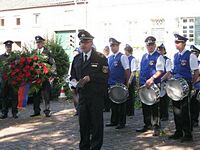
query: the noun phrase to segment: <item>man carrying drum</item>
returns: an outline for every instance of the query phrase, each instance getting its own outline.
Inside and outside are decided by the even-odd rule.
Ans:
[[[191,90],[192,83],[195,83],[199,75],[198,62],[198,61],[197,57],[188,50],[185,49],[187,38],[182,36],[178,34],[174,34],[175,38],[175,43],[176,49],[180,52],[177,52],[174,56],[173,66],[172,75],[173,73],[175,79],[179,79],[182,78],[186,80]],[[181,142],[193,141],[191,129],[192,129],[191,123],[190,110],[190,91],[189,89],[189,94],[181,100],[177,101],[172,101],[173,107],[175,126],[176,130],[174,134],[170,136],[169,135],[169,139],[181,139]],[[194,75],[192,75],[192,70],[194,73]]]
[[[111,48],[111,51],[114,53],[108,59],[108,64],[110,72],[109,76],[108,83],[110,87],[117,84],[126,84],[128,81],[130,74],[129,68],[129,64],[128,57],[120,52],[119,51],[120,42],[113,38],[110,38],[109,40]],[[112,126],[117,126],[116,129],[121,129],[125,127],[126,121],[126,102],[120,103],[122,104],[117,104],[113,102],[111,104],[112,115],[111,113],[111,119],[110,123],[106,124],[107,127]]]
[[[147,53],[143,55],[140,65],[140,77],[139,82],[140,86],[146,85],[148,89],[149,88],[155,83],[156,84],[161,82],[161,76],[164,70],[164,60],[163,56],[159,54],[156,50],[156,46],[155,41],[156,43],[156,38],[152,36],[150,36],[145,39],[145,40],[147,51]],[[159,107],[159,103],[156,103],[152,105],[148,105],[142,102],[143,118],[144,124],[145,124],[142,128],[135,130],[138,132],[145,132],[149,129],[153,128],[154,131],[153,136],[159,136],[160,134],[160,126]]]

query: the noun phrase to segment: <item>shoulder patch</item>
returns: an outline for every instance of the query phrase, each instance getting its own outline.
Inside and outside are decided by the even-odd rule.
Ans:
[[[108,66],[103,66],[102,69],[103,74],[104,73],[108,73]]]

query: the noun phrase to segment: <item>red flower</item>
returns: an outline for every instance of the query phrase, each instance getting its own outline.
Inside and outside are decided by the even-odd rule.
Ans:
[[[30,66],[30,70],[33,71],[34,71],[34,67],[32,66]]]
[[[20,59],[20,64],[24,64],[26,59],[24,58],[26,57],[21,56]]]
[[[48,69],[44,64],[43,69],[43,73],[46,74],[50,71]]]
[[[27,64],[25,67],[26,70],[29,70],[30,68],[29,64],[28,66]]]
[[[16,68],[15,71],[17,73],[21,70],[18,68]]]
[[[31,76],[30,72],[26,72],[25,75],[26,77],[30,77]]]
[[[35,61],[39,60],[38,59],[38,56],[34,56],[33,59]]]
[[[10,77],[14,77],[16,73],[15,71],[12,71],[10,75],[12,76]]]
[[[29,56],[27,59],[28,64],[29,63],[33,62],[32,61],[32,60]]]
[[[37,83],[38,85],[42,83],[42,80],[41,79],[37,79],[36,81],[36,85]]]
[[[11,68],[15,68],[15,63],[11,63]]]

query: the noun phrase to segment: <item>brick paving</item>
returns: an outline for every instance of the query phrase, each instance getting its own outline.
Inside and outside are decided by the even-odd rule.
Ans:
[[[10,117],[4,120],[0,120],[0,150],[74,150],[78,149],[79,139],[79,134],[78,117],[74,115],[74,111],[73,106],[71,103],[52,101],[51,104],[52,113],[52,117],[48,118],[41,116],[33,118],[28,117],[33,113],[31,104],[24,110],[19,112],[19,119],[14,119]],[[200,149],[200,127],[194,129],[193,136],[194,134],[194,141],[189,143],[181,143],[177,140],[168,140],[167,136],[173,133],[174,129],[173,115],[170,112],[170,120],[162,123],[162,132],[161,136],[157,137],[152,137],[152,130],[144,133],[139,133],[135,132],[136,128],[143,126],[142,115],[141,109],[136,110],[135,116],[131,117],[127,117],[127,123],[126,128],[121,130],[117,130],[112,127],[104,127],[104,142],[102,150],[175,150],[183,150]],[[104,123],[109,122],[110,116],[110,112],[104,112]]]

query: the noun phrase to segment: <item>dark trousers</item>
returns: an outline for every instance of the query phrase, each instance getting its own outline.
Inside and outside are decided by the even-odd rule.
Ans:
[[[118,104],[111,102],[111,123],[120,125],[125,125],[126,123],[126,102],[122,103],[123,104]]]
[[[160,97],[160,118],[167,118],[168,120],[169,115],[168,114],[169,100],[169,98],[167,94],[166,94],[162,97]]]
[[[111,100],[109,99],[108,90],[107,90],[104,97],[104,110],[106,111],[110,111],[111,107]]]
[[[2,113],[3,115],[7,115],[9,110],[10,105],[12,109],[12,114],[15,115],[18,113],[17,104],[18,106],[18,99],[17,94],[14,90],[14,89],[11,85],[5,84],[5,86],[3,88],[2,95],[3,93],[2,100]]]
[[[189,112],[190,108],[189,109],[190,105],[190,104],[188,96],[186,97],[182,100],[178,101],[172,101],[173,106],[174,118],[176,128],[176,132],[182,134],[184,131],[184,135],[186,136],[190,136],[192,135],[191,132],[192,128],[191,123],[190,110]]]
[[[50,83],[47,81],[45,81],[42,86],[42,88],[39,92],[34,94],[33,97],[33,105],[34,113],[36,114],[40,113],[41,109],[40,108],[41,99],[44,104],[44,112],[45,114],[49,114],[50,112],[50,101],[51,87]]]
[[[197,90],[195,95],[191,98],[190,105],[191,118],[192,124],[194,123],[198,123],[199,122],[198,118],[199,118],[200,105],[198,100],[196,98],[199,91],[200,90]]]
[[[103,143],[103,104],[104,106],[103,100],[103,96],[87,97],[80,94],[79,101],[79,115],[80,135],[80,145],[79,143],[80,150],[100,150]]]
[[[159,107],[159,103],[156,103],[152,105],[147,105],[143,103],[142,103],[143,119],[144,123],[146,127],[149,126],[153,126],[155,128],[159,128],[160,126],[160,116]]]
[[[135,96],[135,82],[132,82],[128,89],[129,93],[129,94],[126,104],[126,115],[130,116],[133,115],[134,115],[134,110]]]

